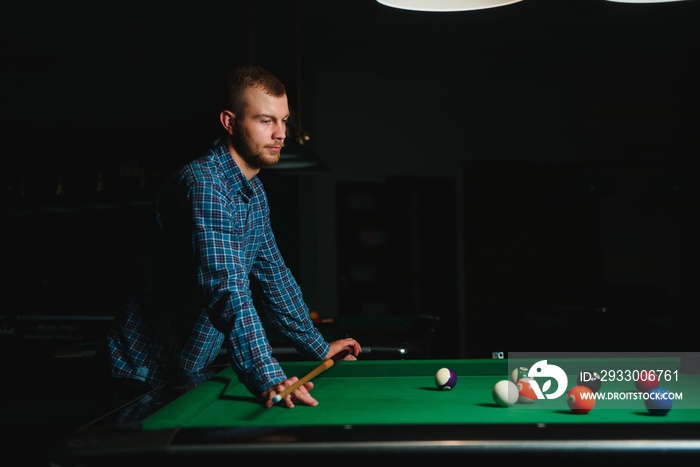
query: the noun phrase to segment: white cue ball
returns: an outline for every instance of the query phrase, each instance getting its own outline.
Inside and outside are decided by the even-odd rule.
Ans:
[[[494,386],[492,392],[493,400],[500,406],[505,407],[509,407],[515,404],[518,400],[519,396],[519,392],[516,384],[509,380],[500,380]]]

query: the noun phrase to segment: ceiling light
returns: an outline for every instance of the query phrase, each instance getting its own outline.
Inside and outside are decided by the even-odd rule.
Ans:
[[[376,0],[381,4],[391,7],[408,10],[435,12],[447,12],[477,10],[498,7],[515,3],[523,0]]]

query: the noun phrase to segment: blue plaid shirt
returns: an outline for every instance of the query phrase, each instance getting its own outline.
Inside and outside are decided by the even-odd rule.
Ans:
[[[283,261],[271,228],[269,207],[263,185],[257,177],[248,181],[237,166],[224,144],[219,144],[205,156],[186,165],[165,183],[154,199],[152,217],[134,279],[133,290],[124,313],[116,317],[107,337],[103,357],[108,364],[112,377],[136,379],[155,386],[199,372],[212,362],[225,344],[233,369],[252,394],[256,395],[287,378],[271,351],[261,317],[288,339],[294,348],[310,360],[322,360],[329,351],[329,345],[313,324],[297,282]]]

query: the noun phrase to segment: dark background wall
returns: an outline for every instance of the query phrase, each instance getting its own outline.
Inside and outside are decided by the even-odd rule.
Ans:
[[[10,387],[32,403],[8,414],[9,425],[23,425],[29,412],[43,413],[47,432],[82,422],[90,388],[76,383],[44,392],[46,381],[85,372],[86,368],[46,367],[31,349],[64,346],[87,354],[102,330],[80,325],[87,318],[104,324],[121,306],[140,239],[147,200],[163,175],[203,152],[218,135],[214,84],[228,65],[253,61],[274,70],[288,83],[294,120],[311,134],[314,151],[329,171],[300,174],[263,173],[279,243],[312,308],[325,316],[437,316],[441,322],[434,356],[489,358],[492,351],[695,351],[690,319],[698,304],[697,191],[700,5],[695,0],[656,5],[633,5],[590,0],[530,0],[489,10],[445,14],[392,10],[371,0],[231,1],[191,2],[24,2],[5,6],[0,21],[0,118],[4,195],[2,321],[4,365],[24,384]],[[36,425],[17,431],[38,437]]]
[[[8,224],[5,248],[13,280],[6,284],[7,314],[111,314],[120,306],[142,225],[143,203],[164,174],[201,153],[218,134],[213,84],[230,64],[254,61],[274,69],[288,82],[294,117],[312,134],[313,150],[330,171],[303,175],[262,174],[270,191],[278,236],[313,308],[325,315],[431,313],[452,321],[449,351],[457,355],[484,353],[467,337],[487,300],[528,306],[557,299],[557,306],[606,306],[608,298],[592,299],[593,291],[572,293],[531,286],[526,296],[503,283],[507,276],[545,283],[557,279],[557,268],[581,269],[569,282],[610,290],[622,302],[638,301],[636,289],[660,291],[659,304],[693,301],[691,290],[697,252],[690,220],[696,177],[698,106],[698,4],[694,1],[655,5],[632,5],[604,2],[531,0],[495,9],[447,14],[397,11],[368,0],[348,2],[199,2],[195,5],[63,2],[32,6],[13,5],[2,21],[4,182]],[[364,196],[369,183],[376,225],[346,224],[363,213],[342,202],[342,197]],[[421,296],[446,297],[436,305],[395,303],[393,279]],[[343,296],[351,268],[375,291],[354,296],[354,307]],[[363,234],[375,248],[358,264],[344,264]],[[523,314],[515,312],[503,321],[517,321]],[[492,271],[486,278],[476,273],[484,267]],[[534,270],[534,262],[550,265]],[[556,222],[570,222],[567,231]]]
[[[326,316],[435,315],[444,322],[444,354],[477,357],[530,344],[518,336],[542,329],[560,330],[593,320],[626,349],[642,344],[627,338],[663,323],[672,335],[685,328],[686,316],[696,303],[693,290],[697,259],[694,223],[698,113],[698,4],[694,1],[655,5],[632,5],[603,2],[530,0],[497,9],[446,14],[394,10],[371,2],[200,2],[191,5],[114,3],[98,6],[81,2],[47,3],[41,7],[13,5],[2,21],[2,114],[6,219],[5,258],[12,277],[5,283],[6,315],[112,315],[121,305],[140,236],[146,202],[164,174],[203,152],[218,134],[214,84],[222,70],[234,63],[255,61],[271,68],[288,81],[294,120],[312,134],[313,150],[329,171],[304,174],[263,173],[273,207],[275,228],[290,266],[301,282],[311,308]],[[495,312],[499,323],[517,323],[522,332],[502,333],[492,321]],[[573,347],[567,340],[551,345]]]
[[[480,356],[505,346],[478,317],[492,315],[486,308],[509,303],[502,320],[530,327],[519,307],[633,308],[643,292],[658,294],[653,304],[670,321],[683,319],[669,307],[696,305],[692,291],[697,252],[692,228],[698,147],[698,1],[651,5],[632,5],[598,1],[529,0],[502,8],[446,14],[397,11],[371,1],[307,2],[199,2],[195,5],[66,2],[29,6],[13,5],[2,21],[2,113],[6,230],[5,254],[12,278],[6,284],[7,314],[112,314],[121,304],[140,237],[145,202],[163,175],[199,154],[218,136],[214,84],[225,67],[253,60],[274,70],[288,82],[294,120],[311,133],[314,153],[331,170],[307,174],[263,173],[273,207],[275,228],[289,262],[303,286],[309,306],[326,316],[433,313],[448,322],[445,338],[449,355]],[[414,291],[411,303],[400,302],[396,287]],[[364,197],[370,210],[347,203]],[[566,276],[566,291],[550,284]],[[585,312],[573,322],[593,319]]]

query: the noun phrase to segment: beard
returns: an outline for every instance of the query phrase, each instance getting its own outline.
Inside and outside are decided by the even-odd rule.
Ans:
[[[280,158],[280,151],[276,150],[273,151],[265,146],[258,145],[244,130],[240,125],[234,125],[231,137],[231,144],[238,154],[245,162],[250,167],[256,169],[277,164]]]

